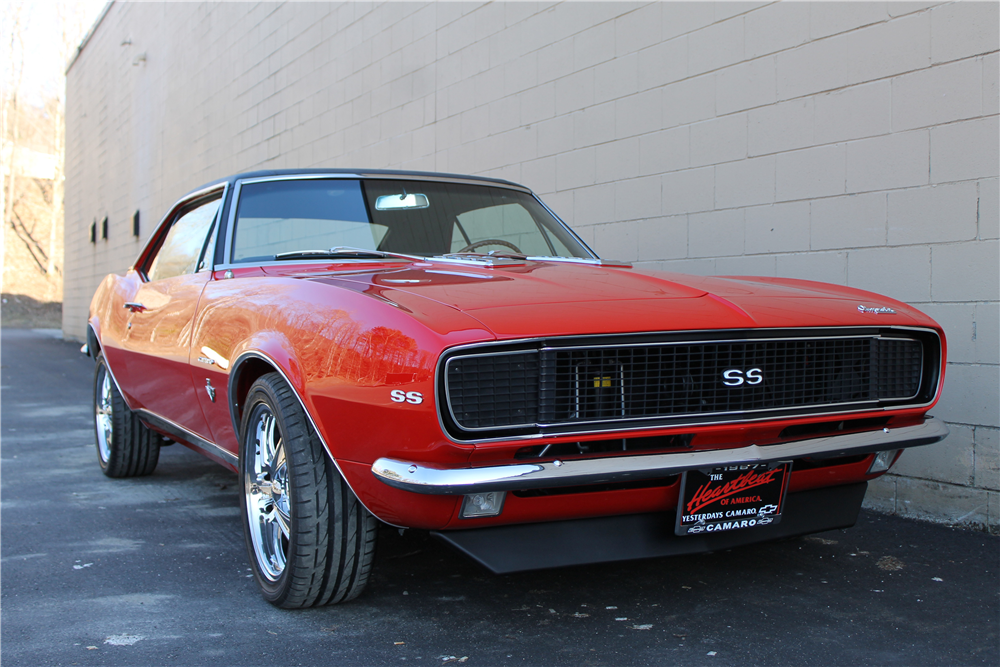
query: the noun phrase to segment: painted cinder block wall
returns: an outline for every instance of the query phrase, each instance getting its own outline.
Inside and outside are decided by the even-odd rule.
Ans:
[[[915,304],[939,320],[948,332],[949,360],[944,398],[934,412],[952,423],[952,434],[944,443],[906,453],[892,473],[871,486],[867,503],[882,511],[971,525],[1000,527],[1000,330],[998,258],[998,24],[998,3],[513,3],[484,4],[111,4],[68,71],[64,334],[82,339],[90,296],[105,273],[126,269],[160,216],[183,193],[213,178],[256,168],[321,166],[419,169],[499,176],[530,185],[603,256],[632,260],[642,267],[706,274],[747,274],[807,278],[869,289]],[[89,243],[90,224],[109,217],[109,237]],[[140,238],[132,237],[133,212],[140,211]]]

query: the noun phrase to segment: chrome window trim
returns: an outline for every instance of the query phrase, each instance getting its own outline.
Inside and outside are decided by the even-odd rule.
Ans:
[[[591,254],[593,259],[600,259],[598,255],[592,250],[576,232],[573,228],[564,221],[543,201],[534,193],[529,190],[529,194],[536,199],[541,206],[558,222],[566,229],[569,233],[585,250]]]
[[[232,197],[230,203],[226,228],[226,237],[223,252],[223,260],[222,265],[214,270],[224,270],[232,267],[231,257],[235,220],[243,181],[238,179],[235,183]]]
[[[711,419],[711,417],[732,414],[746,414],[751,411],[742,411],[738,413],[711,413],[708,420],[662,424],[648,424],[636,426],[620,426],[624,420],[615,420],[616,427],[561,431],[557,433],[536,433],[500,436],[488,438],[455,438],[446,427],[442,409],[438,406],[437,413],[439,426],[443,434],[449,441],[462,445],[534,440],[614,433],[627,433],[639,431],[688,429],[692,428],[725,424],[755,423],[785,419],[785,414],[745,419]],[[712,334],[724,330],[702,330],[643,332],[632,332],[616,334],[585,334],[561,337],[536,337],[523,339],[487,341],[458,345],[442,351],[435,368],[434,383],[434,394],[436,398],[445,393],[447,409],[451,411],[447,388],[441,386],[443,374],[442,359],[451,360],[453,353],[468,349],[535,343],[556,338],[566,340],[605,337],[610,339],[626,337],[689,334]],[[938,400],[942,389],[945,366],[944,354],[940,354],[935,394],[925,403],[900,406],[862,407],[795,414],[794,418],[807,418],[870,412],[880,412],[927,408]],[[932,328],[902,325],[873,325],[830,327],[794,327],[798,331],[826,331],[868,329],[885,329],[903,331],[914,331],[933,335],[938,341],[941,352],[941,336]],[[596,421],[554,425],[530,424],[479,429],[475,431],[494,431],[536,427],[540,428],[607,423]],[[789,330],[780,328],[758,329],[762,332],[779,332]],[[632,418],[632,422],[638,419],[648,422],[664,418],[649,417],[645,418]],[[789,411],[799,409],[810,410],[818,406],[783,409]],[[751,338],[731,340],[765,340]],[[840,403],[832,405],[865,405]],[[921,374],[925,370],[921,359]],[[869,337],[887,337],[878,334]],[[473,429],[464,429],[473,434]],[[840,337],[849,338],[853,336],[846,335]],[[458,423],[452,415],[453,423]],[[702,340],[697,342],[715,342]],[[812,337],[803,336],[806,340]]]
[[[215,239],[215,244],[211,244],[207,242],[203,244],[202,251],[198,259],[198,265],[205,261],[206,265],[205,268],[198,269],[196,264],[196,273],[204,271],[211,273],[214,271],[214,246],[218,243],[219,231],[224,214],[224,210],[226,199],[230,185],[228,181],[223,184],[220,200],[220,205],[212,224],[212,235]],[[210,259],[206,254],[210,245],[212,245],[213,252]]]
[[[245,184],[253,184],[265,182],[290,181],[293,180],[314,180],[335,179],[348,180],[361,178],[361,174],[351,173],[311,173],[307,174],[291,174],[264,176],[241,179],[238,182]]]
[[[600,262],[599,258],[574,230],[570,227],[527,187],[507,182],[426,175],[411,174],[407,175],[375,174],[369,175],[362,173],[336,173],[290,174],[236,179],[232,199],[230,203],[226,228],[226,239],[222,264],[215,266],[212,270],[224,270],[239,267],[272,265],[269,263],[245,262],[232,263],[232,247],[236,215],[238,208],[242,185],[281,181],[334,179],[347,180],[399,180],[453,183],[485,187],[496,187],[525,193],[537,201],[552,217],[565,230],[578,242],[583,249],[591,254],[591,258],[565,258],[566,261],[574,260],[596,260]],[[420,259],[423,261],[433,259],[428,257]],[[381,260],[358,260],[362,261],[383,261]],[[223,192],[223,203],[226,198]],[[436,261],[446,261],[441,258]]]

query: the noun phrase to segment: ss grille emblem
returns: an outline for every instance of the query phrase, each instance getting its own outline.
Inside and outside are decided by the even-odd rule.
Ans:
[[[731,369],[723,371],[723,384],[732,387],[739,386],[745,383],[749,385],[756,385],[764,382],[761,368],[753,368],[748,370],[744,373],[741,369]]]

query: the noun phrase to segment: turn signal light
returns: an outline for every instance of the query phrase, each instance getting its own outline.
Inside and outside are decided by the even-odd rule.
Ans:
[[[891,467],[900,451],[901,450],[885,450],[877,453],[873,462],[869,469],[868,474],[870,474],[887,471]]]
[[[465,495],[460,515],[461,518],[473,518],[490,517],[499,515],[502,509],[505,498],[506,492],[489,492]]]

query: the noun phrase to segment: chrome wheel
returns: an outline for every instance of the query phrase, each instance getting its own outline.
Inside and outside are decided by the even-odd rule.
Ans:
[[[303,608],[343,602],[359,595],[368,581],[372,567],[378,522],[360,503],[338,471],[289,384],[275,371],[255,379],[242,403],[239,466],[244,493],[240,496],[242,524],[252,571],[265,599],[282,608]]]
[[[257,563],[265,577],[271,581],[277,581],[286,567],[291,527],[291,514],[288,493],[288,470],[283,439],[274,414],[267,406],[262,404],[256,408],[252,423],[252,450],[244,463],[243,475],[248,525]]]
[[[121,394],[109,369],[103,353],[98,353],[96,362],[93,387],[92,404],[94,417],[95,441],[100,467],[106,476],[116,478],[149,475],[154,471],[159,457],[160,437],[143,424],[137,414],[131,410]]]
[[[107,463],[110,457],[110,452],[114,437],[113,416],[112,387],[110,374],[103,368],[103,378],[100,379],[97,399],[95,403],[95,419],[98,450],[101,461]]]

